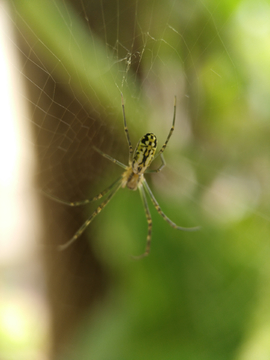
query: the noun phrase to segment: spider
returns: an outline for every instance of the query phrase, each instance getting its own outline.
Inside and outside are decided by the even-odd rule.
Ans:
[[[187,228],[178,226],[166,216],[161,209],[148,184],[144,176],[145,173],[156,173],[162,170],[166,164],[163,153],[167,146],[175,127],[176,105],[176,97],[174,97],[174,109],[172,125],[170,131],[164,144],[156,155],[157,143],[157,137],[152,133],[145,134],[138,142],[134,151],[131,143],[126,121],[125,110],[123,96],[121,93],[122,108],[124,124],[124,129],[129,149],[129,155],[128,166],[106,154],[94,146],[93,148],[101,155],[124,169],[123,174],[107,188],[97,195],[92,198],[81,201],[69,202],[62,200],[46,193],[47,196],[60,203],[70,206],[79,206],[84,205],[102,198],[111,191],[107,198],[102,202],[78,230],[70,240],[64,244],[59,246],[59,250],[64,250],[77,240],[82,233],[93,220],[105,207],[110,201],[119,189],[125,187],[134,191],[138,189],[140,193],[144,207],[148,225],[147,241],[145,251],[142,255],[133,258],[139,259],[148,255],[150,251],[152,228],[152,220],[147,200],[146,193],[147,193],[157,211],[169,225],[176,229],[184,231],[195,231],[199,229],[199,226]],[[151,164],[159,155],[162,163],[157,169],[152,170],[148,169]]]

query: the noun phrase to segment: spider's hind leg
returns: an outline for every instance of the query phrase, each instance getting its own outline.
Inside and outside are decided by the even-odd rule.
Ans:
[[[97,208],[91,215],[84,223],[74,235],[68,242],[64,244],[59,246],[58,249],[61,251],[66,249],[67,248],[74,242],[78,239],[88,226],[93,220],[103,209],[110,201],[115,194],[120,188],[122,186],[122,182],[118,180],[118,185],[102,203]]]
[[[147,242],[145,252],[142,254],[138,256],[132,256],[132,258],[137,260],[142,258],[148,256],[148,255],[150,251],[151,243],[152,225],[152,220],[148,204],[146,196],[144,189],[142,185],[139,185],[138,189],[139,189],[142,200],[144,207],[146,215],[148,226]]]
[[[119,182],[122,177],[122,176],[115,181],[112,184],[97,195],[92,198],[80,201],[77,201],[71,202],[60,199],[59,198],[52,195],[41,190],[40,191],[42,194],[51,199],[57,202],[68,206],[72,206],[72,207],[85,205],[92,202],[102,198],[104,196],[115,186],[117,182]]]
[[[151,200],[157,211],[169,225],[176,229],[184,231],[190,231],[190,232],[199,230],[201,228],[200,226],[192,227],[183,227],[179,226],[169,219],[161,209],[150,188],[145,179],[144,178],[143,185],[144,187],[149,196],[150,196]]]

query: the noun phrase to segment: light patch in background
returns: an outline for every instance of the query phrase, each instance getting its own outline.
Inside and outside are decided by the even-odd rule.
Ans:
[[[248,99],[252,110],[258,114],[257,119],[262,120],[269,121],[270,111],[269,100],[270,92],[269,94],[270,71],[269,63],[270,59],[270,6],[268,2],[264,1],[241,1],[236,17],[237,23],[237,43],[240,50],[241,61],[241,65],[246,73],[247,79],[249,79],[249,84]]]
[[[269,343],[270,335],[270,327],[269,322],[262,325],[264,326],[255,327],[254,331],[251,337],[243,346],[240,352],[239,356],[236,357],[236,360],[268,360],[270,351],[270,341]]]
[[[236,172],[229,175],[222,173],[218,176],[216,178],[206,191],[202,199],[203,208],[207,210],[207,215],[212,218],[212,220],[218,223],[230,224],[233,222],[240,221],[242,218],[250,213],[254,212],[254,209],[258,203],[259,197],[261,192],[259,183],[255,178]]]
[[[1,116],[0,147],[0,252],[1,281],[0,286],[0,359],[48,359],[48,345],[49,314],[44,289],[44,277],[41,259],[37,246],[41,229],[40,215],[36,196],[33,190],[33,178],[35,163],[34,155],[30,146],[31,134],[29,124],[25,119],[29,118],[24,101],[24,89],[22,83],[19,60],[17,54],[10,13],[6,3],[2,2],[0,6],[0,99]]]
[[[19,70],[20,66],[18,62],[14,39],[12,39],[12,29],[10,25],[7,10],[3,4],[0,8],[0,24],[1,28],[0,41],[1,50],[0,59],[0,88],[1,110],[0,155],[0,194],[1,198],[0,209],[0,233],[1,239],[0,246],[0,261],[7,264],[14,261],[15,254],[20,259],[23,253],[28,257],[29,247],[34,239],[30,234],[35,233],[35,229],[38,228],[38,215],[37,210],[33,211],[35,207],[35,199],[33,195],[30,191],[34,168],[34,157],[28,145],[30,128],[25,120],[27,111],[25,104],[20,96],[24,91]],[[30,230],[30,233],[26,237],[26,232]],[[31,217],[31,226],[29,220]]]

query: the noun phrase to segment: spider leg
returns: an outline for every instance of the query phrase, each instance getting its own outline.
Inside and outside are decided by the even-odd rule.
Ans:
[[[174,130],[175,125],[176,109],[176,95],[174,98],[174,112],[173,117],[172,126],[169,133],[167,138],[164,144],[155,157],[155,158],[159,155],[163,153],[167,145]]]
[[[144,207],[146,215],[148,226],[147,242],[145,251],[142,255],[136,256],[132,256],[135,260],[140,259],[148,255],[150,251],[151,242],[152,224],[152,220],[148,204],[146,196],[144,189],[142,185],[138,186],[140,193]]]
[[[58,198],[52,195],[41,190],[40,191],[42,194],[51,199],[59,203],[70,206],[74,207],[75,206],[80,206],[85,205],[89,203],[97,200],[101,198],[109,192],[122,177],[122,176],[115,181],[108,187],[100,193],[92,198],[80,201],[73,202],[69,202]]]
[[[150,188],[145,179],[144,178],[143,183],[144,187],[146,191],[149,195],[151,199],[151,200],[155,207],[157,211],[169,225],[176,229],[184,231],[196,231],[200,229],[200,226],[185,228],[187,227],[181,227],[177,225],[168,218],[161,209]]]
[[[104,157],[116,164],[121,167],[125,169],[127,169],[127,166],[125,165],[119,161],[106,154],[94,146],[93,145],[93,149],[99,153]]]
[[[125,109],[123,95],[121,92],[122,107],[123,115],[124,125],[124,129],[129,148],[129,164],[131,164],[133,153],[133,148],[130,140],[128,128],[126,122]]]
[[[146,171],[146,173],[155,173],[159,172],[165,167],[166,163],[166,162],[162,153],[159,153],[162,163],[159,167],[158,169],[149,170],[148,168]]]
[[[122,182],[120,180],[118,185],[111,193],[101,204],[101,205],[97,207],[97,208],[92,214],[78,230],[74,235],[68,242],[64,244],[59,246],[58,248],[60,251],[64,250],[70,246],[73,242],[75,242],[87,227],[93,220],[102,210],[110,201],[115,194],[120,188],[122,186]]]

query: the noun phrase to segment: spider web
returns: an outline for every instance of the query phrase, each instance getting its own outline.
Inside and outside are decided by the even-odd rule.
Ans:
[[[28,143],[37,158],[35,190],[43,190],[69,202],[81,200],[95,196],[121,174],[122,169],[104,159],[94,150],[93,145],[125,164],[128,159],[128,149],[124,132],[121,105],[121,92],[124,98],[128,126],[133,147],[143,134],[154,131],[162,147],[172,123],[174,95],[177,95],[177,116],[175,130],[164,155],[168,164],[162,173],[149,177],[149,182],[166,213],[179,225],[188,226],[202,225],[201,235],[190,235],[183,248],[176,248],[187,254],[189,245],[204,266],[213,286],[215,280],[220,288],[213,300],[213,320],[196,327],[196,335],[209,331],[202,341],[215,353],[229,347],[227,359],[234,352],[236,359],[250,359],[246,354],[252,348],[255,354],[259,344],[269,355],[269,347],[257,341],[258,332],[266,325],[260,316],[265,303],[260,296],[269,277],[269,271],[260,277],[260,272],[267,270],[269,231],[269,96],[269,26],[267,20],[270,9],[266,2],[180,1],[131,1],[40,1],[35,4],[25,0],[12,1],[12,22],[17,33],[21,67],[13,70],[24,79],[27,92],[20,95],[29,107],[28,116],[22,120],[31,125],[32,135]],[[55,338],[62,341],[64,305],[76,282],[76,289],[90,285],[91,291],[81,293],[73,304],[70,329],[77,324],[79,314],[91,304],[91,297],[99,299],[111,281],[111,272],[117,277],[125,261],[118,258],[117,251],[126,255],[143,248],[143,240],[134,248],[132,236],[136,239],[146,236],[145,219],[138,194],[122,191],[96,220],[75,247],[63,255],[56,252],[56,244],[67,242],[95,208],[68,208],[45,199],[45,228],[43,238],[47,261],[51,257],[50,272],[56,278],[51,293],[64,281],[65,295],[54,297]],[[244,327],[240,320],[231,328],[232,320],[239,311],[247,323],[256,322],[255,330],[249,336],[250,326]],[[220,315],[217,303],[223,294],[228,307],[221,305],[229,314],[227,323]],[[165,263],[163,250],[175,244],[174,240],[156,247],[161,263]],[[93,249],[89,254],[87,239],[91,236],[104,242],[102,246],[91,242]],[[153,214],[154,226],[163,221]],[[87,276],[87,272],[96,273],[97,280]],[[167,227],[168,238],[177,238]],[[218,282],[219,275],[227,283],[223,286]],[[251,308],[255,298],[259,298],[257,307]],[[217,342],[216,348],[209,345],[214,338]],[[261,280],[262,284],[256,293],[255,288]],[[252,279],[250,287],[247,283],[249,275]],[[234,340],[228,334],[232,328],[233,332]],[[265,330],[264,335],[269,340],[269,332]],[[196,283],[198,293],[203,290]],[[195,354],[194,359],[204,359]],[[218,327],[219,320],[225,326]]]

